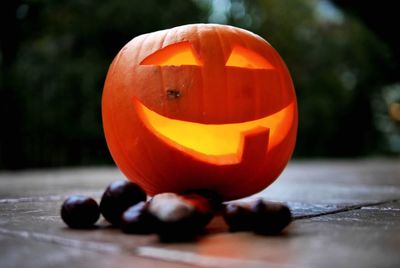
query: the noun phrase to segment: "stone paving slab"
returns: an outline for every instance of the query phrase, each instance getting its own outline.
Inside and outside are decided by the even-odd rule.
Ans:
[[[400,267],[400,160],[386,160],[328,161],[308,161],[292,162],[278,180],[263,192],[242,201],[248,201],[258,197],[285,202],[289,205],[296,219],[281,236],[266,237],[244,232],[230,233],[220,217],[215,218],[208,228],[208,234],[193,243],[160,243],[155,235],[126,235],[116,229],[110,228],[104,220],[100,221],[97,229],[81,231],[68,229],[59,218],[60,205],[67,195],[80,193],[90,195],[99,200],[104,189],[111,181],[124,178],[116,168],[80,168],[0,173],[0,267],[156,267],[345,267]]]
[[[36,239],[31,239],[23,238],[7,234],[4,235],[0,234],[0,250],[1,254],[0,263],[0,267],[38,267],[42,268],[53,267],[94,267],[103,268],[118,267],[122,268],[129,267],[154,267],[177,268],[199,267],[201,266],[168,262],[136,256],[132,254],[123,254],[112,252],[102,251],[73,246],[74,245],[66,246],[68,245],[61,246],[55,243],[46,241],[39,241]]]

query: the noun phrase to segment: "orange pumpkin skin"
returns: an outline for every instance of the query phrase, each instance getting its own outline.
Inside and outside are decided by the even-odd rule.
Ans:
[[[122,172],[131,180],[139,184],[150,195],[165,192],[182,192],[195,189],[208,189],[218,192],[227,200],[241,198],[260,191],[273,182],[283,170],[290,158],[295,145],[297,126],[297,107],[294,89],[289,72],[279,54],[262,38],[252,33],[235,27],[211,24],[192,24],[147,34],[136,37],[123,47],[110,66],[105,83],[102,100],[102,114],[104,131],[109,149],[114,160]],[[226,126],[252,121],[258,122],[267,116],[274,126],[251,127],[248,131],[240,133],[240,144],[235,155],[217,155],[218,148],[213,147],[213,155],[198,151],[165,136],[147,121],[144,109],[148,110],[163,117],[177,121],[183,126],[186,122],[197,123],[196,127],[207,126],[215,127],[221,131]],[[253,52],[267,62],[263,67],[227,66],[235,48],[248,51],[243,57],[251,56]],[[180,51],[180,46],[190,48],[198,60],[197,64],[175,63],[169,65],[167,61],[163,61],[169,51]]]

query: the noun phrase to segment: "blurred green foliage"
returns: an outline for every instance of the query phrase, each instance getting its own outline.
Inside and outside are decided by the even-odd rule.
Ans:
[[[251,30],[267,39],[279,52],[286,62],[292,74],[298,98],[300,120],[298,141],[295,153],[298,157],[318,156],[343,157],[400,152],[400,141],[396,141],[400,123],[388,118],[386,106],[400,101],[397,96],[387,104],[387,88],[399,89],[395,81],[388,81],[394,72],[390,49],[357,19],[342,12],[325,0],[260,0],[256,1],[232,0],[148,0],[144,1],[134,0],[101,1],[87,0],[27,0],[1,4],[2,25],[0,62],[1,66],[0,89],[2,127],[0,133],[0,167],[6,169],[49,166],[101,164],[112,163],[102,133],[100,103],[103,84],[109,64],[122,46],[131,39],[140,34],[183,24],[201,22],[216,22],[230,24]],[[393,126],[389,129],[381,126],[386,120]]]
[[[81,0],[55,1],[42,0],[20,1],[8,9],[15,25],[8,25],[9,36],[2,35],[2,41],[11,42],[5,38],[15,37],[14,47],[3,47],[2,52],[13,57],[2,62],[1,97],[2,103],[1,114],[7,124],[3,125],[0,143],[1,149],[0,168],[14,168],[105,163],[111,162],[104,138],[101,123],[101,110],[100,103],[103,85],[109,64],[122,46],[135,36],[148,32],[197,21],[205,17],[205,11],[197,7],[193,2],[184,0],[109,1]]]
[[[300,118],[298,140],[295,154],[301,156],[356,156],[383,152],[382,142],[372,120],[372,100],[375,94],[385,83],[390,64],[389,52],[385,44],[381,42],[356,19],[345,15],[332,6],[324,7],[319,6],[329,2],[324,1],[280,0],[282,1],[259,1],[255,4],[244,0],[246,11],[251,18],[257,18],[258,24],[252,25],[253,30],[267,39],[279,52],[286,62],[292,74],[298,98]],[[229,16],[231,24],[240,24],[243,18],[235,19],[234,13]]]

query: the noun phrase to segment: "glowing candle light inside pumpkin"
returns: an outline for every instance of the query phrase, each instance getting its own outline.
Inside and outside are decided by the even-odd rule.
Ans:
[[[211,156],[210,161],[215,161],[215,156],[224,156],[218,164],[236,163],[241,161],[242,148],[244,145],[245,133],[256,132],[263,128],[266,130],[269,129],[269,135],[274,138],[270,139],[269,147],[271,148],[282,140],[290,130],[290,127],[293,122],[293,111],[295,107],[291,104],[275,114],[259,119],[242,123],[222,124],[205,124],[182,121],[167,118],[152,111],[143,105],[136,101],[138,112],[146,126],[166,142],[173,146],[181,146],[183,150],[188,149],[202,154],[202,159],[207,159],[207,156]]]
[[[228,26],[205,24],[183,26],[136,37],[124,47],[111,65],[106,81],[103,96],[103,124],[108,145],[115,162],[128,178],[138,183],[150,194],[170,191],[177,192],[196,189],[208,189],[218,192],[226,199],[240,198],[261,190],[273,182],[286,165],[294,148],[297,126],[297,111],[295,95],[289,72],[276,51],[262,38],[244,30]]]

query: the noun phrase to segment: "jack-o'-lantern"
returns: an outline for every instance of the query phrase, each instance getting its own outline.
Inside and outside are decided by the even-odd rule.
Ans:
[[[225,200],[237,199],[258,192],[273,182],[282,171],[290,158],[295,144],[297,128],[297,110],[295,93],[289,72],[279,55],[268,42],[253,33],[235,27],[211,24],[192,24],[138,36],[125,45],[111,64],[105,83],[102,101],[102,111],[104,131],[111,155],[122,172],[131,180],[139,184],[150,195],[165,192],[180,192],[199,189],[208,189],[221,194]]]

